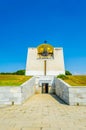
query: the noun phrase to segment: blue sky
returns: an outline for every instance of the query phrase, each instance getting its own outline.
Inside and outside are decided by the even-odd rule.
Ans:
[[[65,68],[70,71],[74,74],[86,74],[86,0],[0,0],[0,72],[10,72],[15,71],[19,69],[25,69],[26,64],[27,48],[30,47],[36,47],[40,44],[45,40],[46,40],[51,44],[56,47],[63,47],[64,51],[65,64]]]

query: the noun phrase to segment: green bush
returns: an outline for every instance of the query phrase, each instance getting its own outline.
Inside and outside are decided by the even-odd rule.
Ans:
[[[65,75],[72,75],[72,73],[70,71],[66,70],[65,73]]]
[[[21,75],[25,75],[25,70],[19,70],[15,72],[12,74]]]
[[[66,75],[62,74],[61,74],[56,77],[59,78],[60,78],[64,80],[64,79],[68,79],[68,77]]]

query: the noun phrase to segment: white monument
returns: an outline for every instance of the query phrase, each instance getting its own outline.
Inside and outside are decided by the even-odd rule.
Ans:
[[[64,59],[63,52],[63,48],[55,48],[49,44],[44,43],[40,45],[36,48],[28,48],[27,58],[26,67],[26,75],[40,76],[43,75],[50,75],[55,76],[61,74],[65,74]]]

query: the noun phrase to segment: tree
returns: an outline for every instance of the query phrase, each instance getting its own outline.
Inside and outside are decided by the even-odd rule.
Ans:
[[[19,70],[14,73],[17,75],[25,75],[25,70]]]
[[[66,70],[65,73],[65,75],[72,75],[72,73],[70,71]]]

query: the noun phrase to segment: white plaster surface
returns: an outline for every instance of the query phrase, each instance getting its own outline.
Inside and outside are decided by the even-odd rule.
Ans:
[[[28,48],[27,58],[26,69],[26,75],[33,75],[35,76],[40,75],[44,75],[44,59],[38,59],[37,56],[37,48]],[[54,75],[64,74],[65,72],[64,63],[63,48],[54,48],[54,58],[52,59],[45,59],[47,60],[46,63],[46,75],[51,75],[56,76]]]

